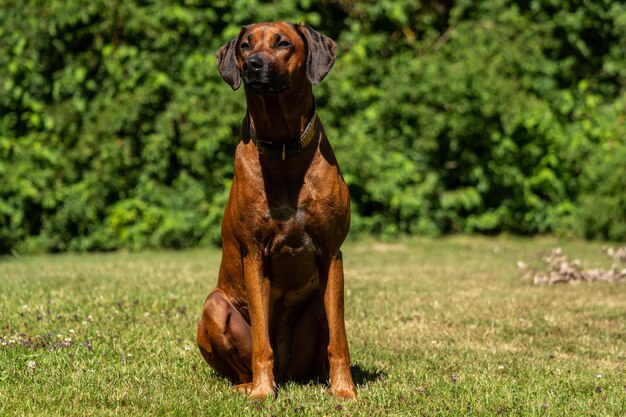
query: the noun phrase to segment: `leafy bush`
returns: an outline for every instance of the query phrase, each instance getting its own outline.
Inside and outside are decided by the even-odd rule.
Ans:
[[[621,130],[621,135],[607,140],[593,156],[583,164],[581,183],[581,192],[579,198],[580,210],[578,211],[579,223],[583,235],[588,238],[599,238],[615,240],[626,240],[626,124],[622,106],[621,115],[618,119],[620,123],[617,128]]]
[[[402,233],[578,233],[588,237],[625,239],[623,162],[626,70],[626,6],[612,1],[553,0],[476,2],[385,0],[312,2],[305,0],[211,2],[210,6],[198,1],[155,2],[59,1],[14,2],[0,9],[0,251],[112,250],[117,248],[182,247],[219,242],[219,227],[232,173],[232,157],[245,104],[242,92],[233,93],[217,74],[213,53],[222,43],[236,35],[241,25],[253,21],[283,19],[308,22],[340,42],[337,64],[316,92],[321,115],[339,159],[353,199],[353,231],[393,236]],[[601,202],[606,217],[593,215],[594,201]]]

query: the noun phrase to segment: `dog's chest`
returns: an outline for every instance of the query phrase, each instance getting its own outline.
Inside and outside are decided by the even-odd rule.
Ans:
[[[285,305],[297,304],[308,298],[319,286],[318,257],[320,250],[318,238],[312,231],[317,230],[317,213],[312,211],[310,202],[306,200],[301,201],[295,204],[287,199],[273,201],[268,206],[268,211],[265,219],[266,223],[266,235],[264,241],[264,267],[270,278],[273,298],[281,298]]]

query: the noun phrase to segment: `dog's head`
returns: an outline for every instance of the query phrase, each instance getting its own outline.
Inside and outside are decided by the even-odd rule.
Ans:
[[[336,46],[334,41],[303,24],[292,24],[284,22],[274,22],[270,23],[260,23],[242,27],[238,36],[221,47],[216,54],[218,70],[225,81],[235,90],[239,88],[242,80],[248,93],[264,95],[269,94],[278,94],[293,88],[299,88],[305,82],[317,84],[324,78],[335,62]]]

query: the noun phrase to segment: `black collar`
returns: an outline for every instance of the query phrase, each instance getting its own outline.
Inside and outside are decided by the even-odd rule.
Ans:
[[[303,149],[307,147],[313,140],[318,129],[319,119],[316,109],[311,119],[298,140],[286,142],[275,142],[262,140],[258,139],[254,130],[250,123],[249,115],[247,114],[244,122],[248,130],[250,138],[255,145],[260,155],[267,155],[284,160],[288,157],[295,156]]]

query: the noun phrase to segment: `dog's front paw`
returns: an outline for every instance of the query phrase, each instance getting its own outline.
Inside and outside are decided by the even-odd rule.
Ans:
[[[276,389],[275,385],[269,384],[259,384],[256,386],[251,386],[248,395],[248,399],[255,401],[260,401],[270,397],[273,398],[276,396]]]
[[[357,398],[356,392],[355,388],[353,384],[346,384],[342,386],[335,386],[331,385],[330,390],[330,394],[337,397],[348,400],[356,400]]]

